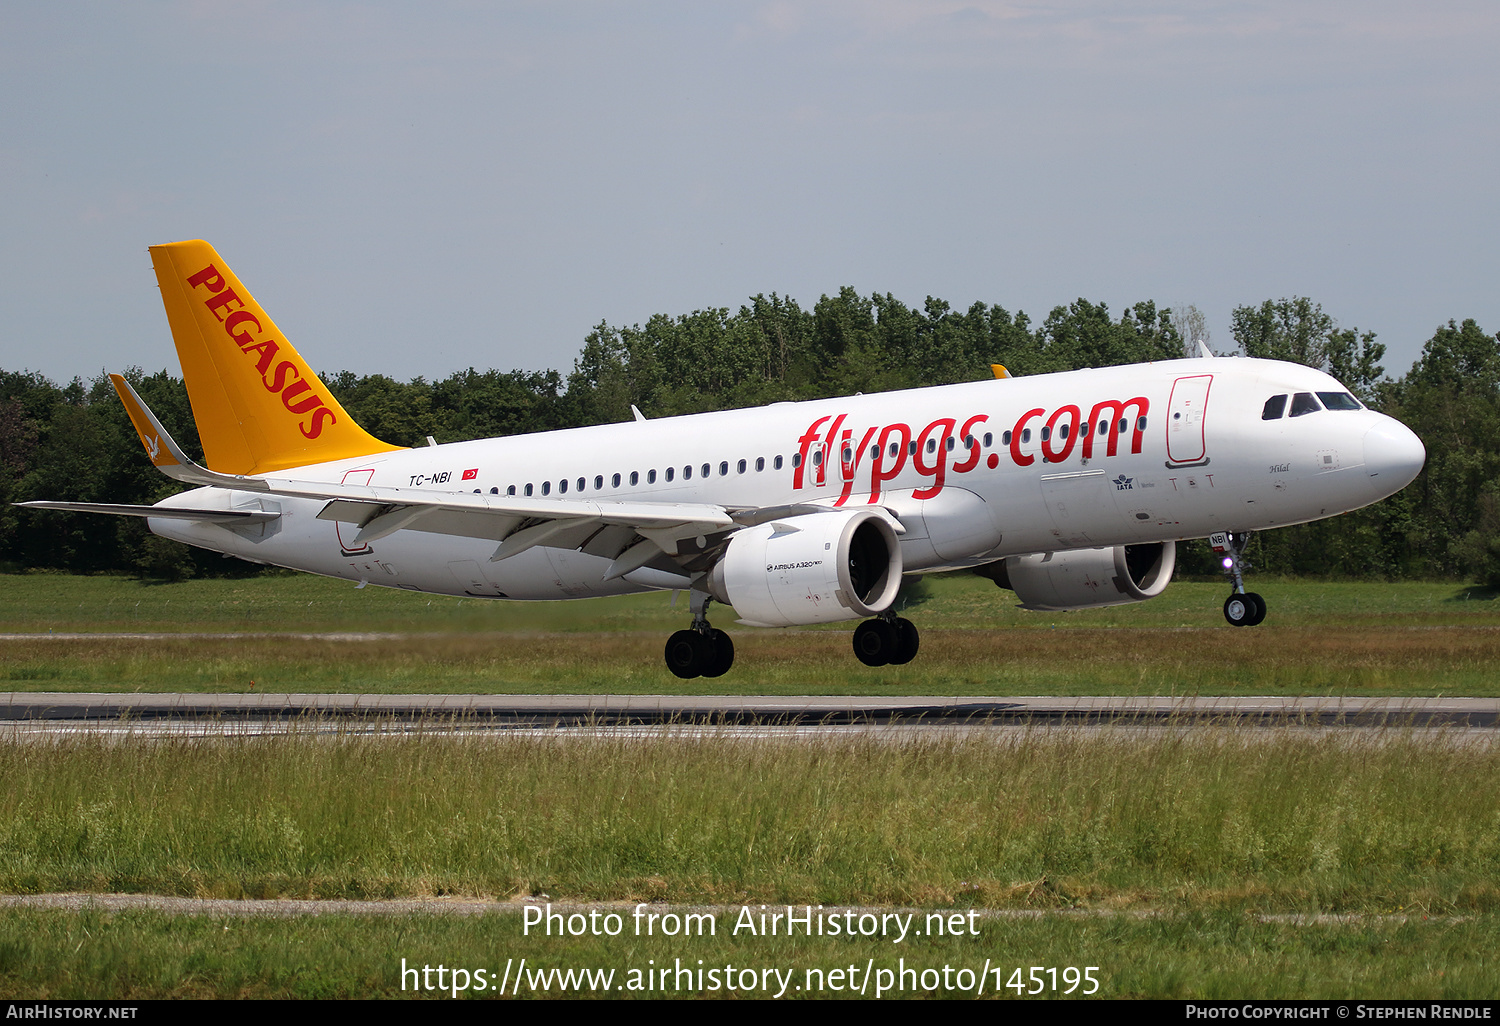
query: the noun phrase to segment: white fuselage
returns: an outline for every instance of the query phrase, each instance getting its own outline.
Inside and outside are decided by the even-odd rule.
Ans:
[[[1223,358],[1175,361],[988,381],[432,446],[301,468],[289,474],[302,481],[367,485],[420,493],[457,492],[610,502],[711,503],[734,510],[806,503],[836,508],[884,507],[900,521],[903,564],[908,572],[974,565],[1018,554],[1196,538],[1223,531],[1250,531],[1314,520],[1362,507],[1401,489],[1418,474],[1425,454],[1419,439],[1397,421],[1366,409],[1320,409],[1304,415],[1262,419],[1265,403],[1274,395],[1346,391],[1321,371],[1274,361]],[[274,510],[280,519],[246,528],[151,518],[155,534],[252,560],[380,585],[430,592],[533,600],[589,597],[687,585],[683,577],[651,566],[605,582],[611,558],[582,548],[537,547],[495,562],[496,540],[403,529],[366,545],[354,543],[355,527],[317,518],[326,502],[204,487],[166,500],[164,505]]]

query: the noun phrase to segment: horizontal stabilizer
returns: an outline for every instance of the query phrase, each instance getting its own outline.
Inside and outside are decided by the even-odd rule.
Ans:
[[[20,507],[118,515],[232,524],[250,524],[273,520],[280,516],[279,512],[257,510],[253,511],[175,508],[162,506],[51,501],[29,501],[14,504]]]

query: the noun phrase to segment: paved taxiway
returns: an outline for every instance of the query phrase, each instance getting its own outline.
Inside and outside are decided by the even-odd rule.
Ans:
[[[153,723],[421,722],[478,728],[643,727],[686,724],[726,727],[917,725],[932,726],[1103,725],[1161,726],[1213,723],[1253,726],[1430,727],[1489,728],[1500,726],[1500,699],[1448,698],[1219,697],[845,697],[618,695],[433,695],[110,693],[0,692],[0,723],[42,729]]]

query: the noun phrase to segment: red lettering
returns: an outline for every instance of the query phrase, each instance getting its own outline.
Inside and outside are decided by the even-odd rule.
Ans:
[[[283,404],[290,412],[301,415],[323,404],[321,398],[314,394],[296,404],[291,403],[291,399],[304,392],[311,391],[307,381],[298,381],[286,387],[280,396]]]
[[[834,505],[842,506],[851,495],[855,478],[869,442],[877,429],[871,426],[864,434],[859,444],[848,456],[841,459],[841,468],[843,479],[843,485],[840,496]],[[845,452],[848,452],[847,443],[851,433],[846,431],[843,436],[845,440]]]
[[[287,361],[282,361],[276,367],[273,381],[264,379],[264,372],[262,372],[263,379],[266,389],[273,393],[279,393],[288,383],[288,375],[293,379],[300,378],[300,374],[295,366]]]
[[[206,287],[212,292],[218,292],[225,286],[224,276],[211,264],[200,271],[190,276],[187,281],[192,288]]]
[[[954,418],[941,418],[928,425],[919,437],[917,451],[913,458],[913,464],[922,475],[933,477],[934,481],[931,487],[915,490],[912,498],[925,499],[936,496],[943,489],[947,465],[947,440],[950,436],[956,423]],[[932,438],[933,432],[940,427],[941,431],[936,440],[935,450],[936,462],[930,466],[925,464],[923,458],[928,440]]]
[[[1067,405],[1054,412],[1047,422],[1042,442],[1043,461],[1055,463],[1064,461],[1069,455],[1076,444],[1081,411],[1077,406]],[[1058,437],[1058,422],[1065,414],[1069,415],[1066,436],[1066,443],[1060,451],[1054,451],[1051,442]]]
[[[879,449],[872,464],[872,481],[869,502],[873,504],[879,501],[882,484],[897,477],[904,467],[907,457],[907,451],[911,436],[909,426],[903,423],[886,426],[881,432],[878,439]],[[888,444],[893,433],[899,435],[899,446],[892,465],[888,469],[885,465],[889,452]]]
[[[1143,434],[1139,426],[1141,418],[1147,415],[1149,408],[1149,400],[1139,396],[1123,402],[1116,400],[1106,400],[1096,404],[1090,414],[1090,429],[1084,438],[1082,454],[1085,459],[1093,457],[1094,437],[1101,414],[1107,411],[1109,415],[1105,433],[1107,437],[1106,456],[1116,456],[1119,437],[1118,421],[1126,418],[1126,409],[1134,408],[1135,414],[1131,419],[1134,423],[1131,453],[1140,454]]]
[[[279,345],[273,340],[267,340],[258,344],[241,347],[245,353],[260,353],[256,366],[257,372],[261,375],[263,380],[265,375],[270,368],[271,363],[279,349]]]
[[[330,409],[325,406],[320,406],[313,410],[311,425],[299,425],[301,432],[309,439],[316,439],[320,434],[324,426],[323,419],[330,423],[337,423],[336,418]]]
[[[243,307],[242,301],[232,289],[224,289],[205,301],[205,305],[215,316],[221,322],[225,320],[224,315],[219,311],[227,311],[231,303]]]
[[[804,434],[799,440],[799,459],[794,468],[792,488],[796,490],[803,488],[804,473],[809,457],[811,446],[817,440],[819,427],[828,420],[829,416],[824,416],[813,422]]]
[[[1019,466],[1030,466],[1036,459],[1030,455],[1023,454],[1020,449],[1023,430],[1029,421],[1044,414],[1045,410],[1038,408],[1027,411],[1019,418],[1013,428],[1010,449],[1013,461]]]
[[[969,456],[962,462],[954,465],[952,469],[954,473],[966,473],[973,470],[977,466],[981,456],[981,447],[975,439],[970,447]],[[987,421],[989,416],[980,414],[970,417],[963,425],[958,434],[961,444],[971,438],[971,432],[975,425]]]
[[[815,460],[814,469],[815,484],[821,487],[825,485],[827,469],[834,440],[837,436],[842,424],[846,418],[846,414],[840,414],[834,421],[822,443],[821,450],[821,458]]]
[[[226,331],[235,342],[243,349],[251,345],[254,340],[247,331],[235,332],[241,324],[248,323],[253,324],[258,333],[262,328],[261,324],[253,314],[243,311],[238,311],[231,314],[224,322]]]

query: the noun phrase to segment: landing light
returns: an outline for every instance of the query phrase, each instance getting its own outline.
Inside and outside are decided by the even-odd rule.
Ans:
[[[1225,556],[1221,561],[1224,569],[1229,570],[1233,565],[1233,558]]]

